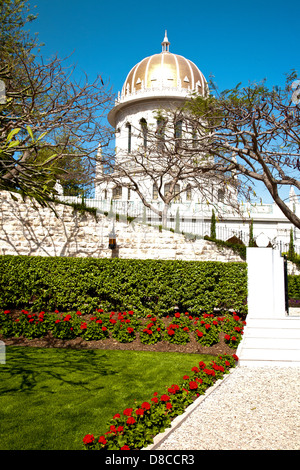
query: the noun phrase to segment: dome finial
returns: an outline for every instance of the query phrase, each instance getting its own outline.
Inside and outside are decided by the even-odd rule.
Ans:
[[[167,30],[165,30],[165,36],[163,42],[161,43],[162,45],[162,52],[169,52],[169,48],[170,42],[168,41],[167,34]]]

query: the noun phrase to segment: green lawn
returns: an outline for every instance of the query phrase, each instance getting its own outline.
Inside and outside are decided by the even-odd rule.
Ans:
[[[106,423],[116,413],[133,405],[135,400],[139,403],[152,397],[153,392],[164,393],[167,387],[177,382],[196,365],[202,360],[207,363],[214,357],[192,354],[107,350],[94,350],[46,349],[10,346],[6,348],[6,364],[0,364],[0,450],[82,450],[82,437],[88,434],[99,435],[107,431]]]

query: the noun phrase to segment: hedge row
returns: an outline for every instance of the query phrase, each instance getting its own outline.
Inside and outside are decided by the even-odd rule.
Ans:
[[[290,299],[300,299],[300,275],[288,275],[288,295]]]
[[[139,260],[45,257],[16,256],[6,255],[0,257],[0,308],[28,308],[32,311],[46,310],[51,311],[57,310],[62,311],[79,310],[85,313],[93,313],[97,307],[106,310],[133,310],[144,316],[150,313],[165,315],[173,313],[176,305],[180,311],[213,313],[214,309],[225,310],[232,309],[243,315],[247,313],[247,267],[245,263],[200,262],[194,261]]]

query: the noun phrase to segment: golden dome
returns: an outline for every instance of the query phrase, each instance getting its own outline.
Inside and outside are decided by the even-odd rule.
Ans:
[[[142,91],[153,90],[170,90],[175,89],[195,91],[204,96],[207,91],[207,83],[204,76],[195,64],[181,55],[174,54],[169,52],[169,42],[166,33],[162,45],[162,52],[145,58],[131,69],[126,79],[122,89],[122,96],[131,95]]]

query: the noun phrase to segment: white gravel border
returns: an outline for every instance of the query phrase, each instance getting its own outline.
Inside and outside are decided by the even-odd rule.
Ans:
[[[224,376],[223,379],[219,379],[215,384],[207,389],[204,395],[200,395],[192,404],[187,407],[183,414],[176,417],[171,423],[171,427],[168,428],[163,432],[154,437],[153,442],[154,443],[140,450],[155,450],[177,429],[204,400],[218,387],[227,379],[228,379],[230,375],[236,368],[231,368],[229,373]]]
[[[207,390],[206,394],[200,397],[186,409],[185,413],[174,420],[170,428],[155,437],[154,443],[142,450],[300,450],[300,367],[272,367],[268,366],[262,367],[238,366]]]

